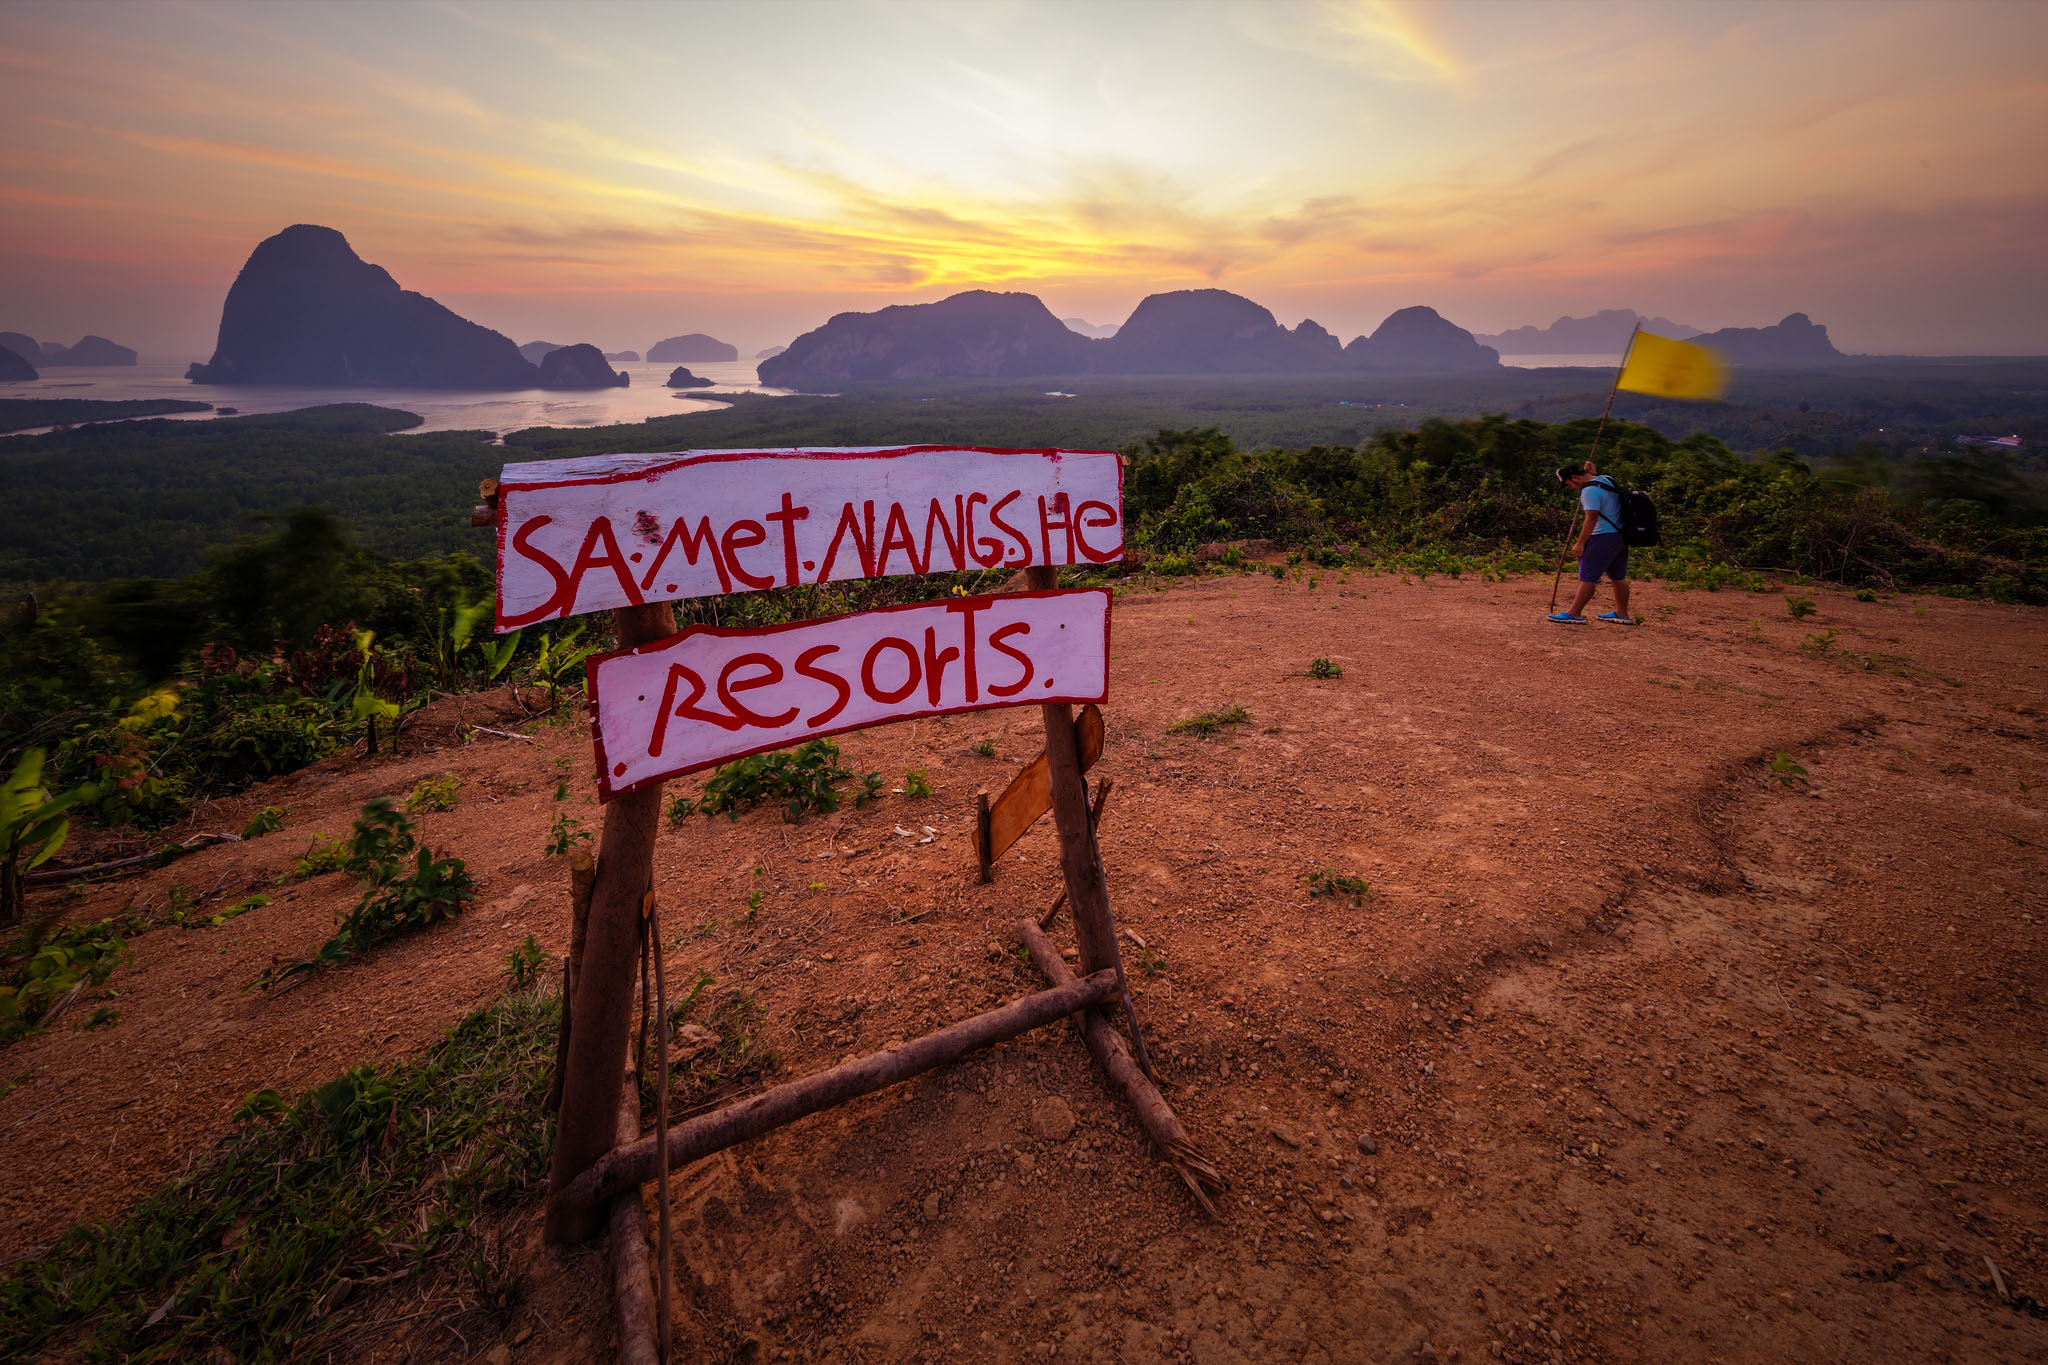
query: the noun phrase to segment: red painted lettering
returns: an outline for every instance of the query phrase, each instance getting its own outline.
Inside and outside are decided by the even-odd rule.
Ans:
[[[936,649],[936,629],[928,627],[924,632],[923,665],[928,702],[935,707],[939,704],[945,668],[952,661],[962,656],[959,648]]]
[[[1065,492],[1055,493],[1049,511],[1047,501],[1042,495],[1037,499],[1045,564],[1067,563],[1073,561],[1074,535],[1073,520],[1069,497]],[[1065,536],[1065,551],[1056,557],[1052,546],[1051,535],[1052,530],[1061,530]]]
[[[765,728],[775,728],[787,724],[797,716],[799,708],[794,706],[774,716],[764,715],[752,710],[737,700],[734,694],[774,685],[783,679],[784,671],[781,663],[769,654],[754,652],[734,657],[721,669],[717,690],[719,698],[736,718],[746,723]],[[761,668],[762,672],[750,678],[736,678],[737,670],[749,667]]]
[[[1002,509],[1022,496],[1021,490],[1013,490],[995,503],[989,510],[990,520],[1014,540],[1020,552],[1020,558],[1013,561],[1005,559],[1002,566],[1013,568],[1029,565],[1032,561],[1032,547],[1028,538],[1001,518]]]
[[[828,723],[843,711],[851,697],[851,687],[837,674],[818,669],[813,666],[817,661],[827,655],[838,651],[839,646],[832,644],[813,646],[799,655],[795,663],[795,671],[804,677],[827,684],[835,690],[836,698],[830,706],[807,720],[805,725],[814,728]]]
[[[822,583],[828,581],[843,538],[850,532],[862,567],[862,576],[875,576],[874,539],[874,505],[871,500],[863,503],[864,523],[856,517],[854,505],[850,502],[845,505],[815,582]]]
[[[633,579],[625,557],[619,549],[608,517],[598,516],[592,522],[570,572],[566,595],[565,610],[573,611],[583,575],[590,570],[602,566],[612,570],[621,590],[632,604],[639,605],[645,601],[639,586]],[[604,554],[592,553],[601,540]]]
[[[1016,660],[1023,668],[1022,676],[1013,684],[998,685],[992,684],[987,689],[992,695],[1006,697],[1015,695],[1023,690],[1032,680],[1036,670],[1028,655],[1003,643],[1010,636],[1030,633],[1030,624],[1023,622],[1016,622],[996,630],[990,634],[988,642],[991,647]]]
[[[963,618],[963,672],[967,701],[971,704],[979,700],[977,666],[975,613],[986,609],[990,604],[989,599],[952,600],[946,604],[946,612],[960,614]]]
[[[1071,536],[1084,558],[1095,563],[1107,562],[1116,557],[1116,550],[1099,551],[1090,546],[1085,537],[1085,529],[1104,529],[1118,525],[1120,516],[1116,508],[1099,500],[1083,501],[1075,510],[1072,520]],[[1090,519],[1091,508],[1099,512],[1099,519]]]
[[[910,563],[910,572],[925,573],[925,566],[918,559],[915,542],[901,504],[892,502],[887,516],[884,537],[877,559],[875,575],[886,575],[889,571],[887,567],[890,553],[894,549],[901,549]]]
[[[924,561],[928,572],[934,567],[934,528],[944,538],[953,569],[958,572],[968,567],[965,556],[966,536],[966,518],[965,501],[960,495],[954,495],[954,525],[949,529],[939,498],[931,498],[925,530]]]
[[[694,671],[683,665],[670,665],[667,672],[661,705],[657,714],[648,752],[650,757],[660,757],[663,751],[667,727],[671,717],[707,722],[727,730],[739,730],[743,723],[732,717],[704,711],[695,704],[705,696],[706,688],[704,682]],[[678,705],[675,698],[678,681],[687,681],[691,689],[689,696]]]
[[[920,664],[918,652],[908,641],[895,637],[885,637],[874,644],[863,659],[861,674],[863,689],[871,699],[884,704],[893,704],[902,700],[914,690],[920,679]],[[893,650],[902,654],[907,666],[907,676],[901,687],[892,691],[883,691],[876,686],[875,665],[883,650]]]
[[[737,556],[738,550],[763,544],[767,540],[765,529],[758,521],[741,520],[728,525],[721,540],[722,555],[733,576],[749,587],[760,589],[772,588],[774,581],[772,576],[752,574],[743,568]]]
[[[780,524],[782,528],[785,568],[785,585],[794,586],[798,581],[798,552],[794,530],[794,523],[808,518],[809,508],[795,506],[791,495],[786,492],[781,495],[781,507],[779,511],[766,514],[766,520]]]
[[[501,628],[507,630],[519,628],[567,610],[574,603],[563,601],[570,579],[555,559],[530,545],[529,538],[543,527],[551,523],[554,518],[543,515],[532,519],[523,524],[511,539],[512,548],[522,556],[539,565],[552,579],[554,586],[551,596],[538,607],[504,621]]]
[[[977,537],[973,523],[976,503],[987,504],[989,500],[985,494],[976,491],[966,498],[965,527],[969,553],[977,565],[983,568],[994,567],[1002,562],[1005,550],[1003,543],[993,537]]]
[[[693,566],[697,563],[700,552],[706,553],[718,577],[722,591],[732,592],[733,583],[718,545],[708,517],[701,517],[696,532],[690,531],[684,518],[678,517],[671,526],[640,586],[644,589],[651,588],[671,551],[679,546],[682,550],[687,562]]]

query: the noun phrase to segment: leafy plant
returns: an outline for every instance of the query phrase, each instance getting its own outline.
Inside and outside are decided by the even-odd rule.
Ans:
[[[697,803],[694,798],[678,795],[670,800],[666,809],[666,817],[670,829],[678,829],[697,813]]]
[[[251,840],[282,829],[285,812],[283,808],[272,806],[265,806],[258,811],[241,830],[241,837],[245,840]]]
[[[975,742],[971,747],[971,751],[977,756],[987,758],[995,757],[996,747],[993,739],[984,738]]]
[[[387,796],[365,803],[354,826],[346,866],[365,883],[366,891],[356,907],[343,917],[334,935],[308,958],[275,962],[254,983],[266,989],[281,983],[296,983],[329,966],[338,965],[396,937],[429,927],[456,915],[475,894],[475,884],[461,859],[436,857],[430,848],[418,843],[413,825]]]
[[[922,768],[907,770],[905,780],[905,793],[908,798],[923,798],[932,796],[932,790],[928,778],[927,770]]]
[[[113,969],[132,955],[113,920],[64,928],[39,939],[37,933],[26,929],[22,940],[6,952],[4,976],[0,976],[0,1046],[49,1024],[87,988],[104,984]]]
[[[735,821],[740,813],[764,802],[781,802],[785,820],[795,822],[808,812],[828,814],[838,809],[840,798],[835,784],[854,775],[839,763],[840,751],[830,740],[818,739],[784,750],[749,756],[718,768],[705,784],[698,809],[707,816],[723,813]]]
[[[1190,734],[1200,737],[1210,736],[1227,727],[1247,723],[1251,720],[1250,713],[1241,705],[1234,704],[1224,709],[1206,711],[1170,724],[1167,732],[1171,734]]]
[[[1317,657],[1310,662],[1307,672],[1312,679],[1325,680],[1341,677],[1344,669],[1327,658]]]
[[[1166,974],[1168,970],[1168,962],[1165,956],[1156,949],[1149,946],[1141,950],[1136,963],[1147,977],[1156,977]]]
[[[1813,600],[1807,598],[1788,595],[1785,599],[1788,614],[1795,619],[1802,619],[1816,613],[1817,607]]]
[[[408,815],[450,811],[456,806],[459,780],[452,771],[439,778],[423,778],[412,789],[405,802],[405,810]]]
[[[1354,906],[1360,906],[1371,897],[1370,883],[1362,878],[1340,874],[1324,869],[1316,869],[1306,876],[1310,897],[1349,898]]]
[[[279,880],[299,881],[330,872],[342,870],[348,864],[349,844],[341,840],[315,833],[304,853],[294,858],[290,872]]]
[[[0,791],[0,926],[11,924],[22,914],[26,873],[53,857],[63,846],[69,831],[68,809],[99,794],[97,786],[80,786],[54,798],[42,784],[45,751],[31,746],[22,753]]]
[[[575,848],[590,841],[592,833],[583,829],[581,821],[569,816],[565,812],[557,811],[550,829],[549,841],[544,847],[544,855],[553,857],[566,856]]]
[[[548,961],[548,955],[530,932],[521,944],[514,948],[509,955],[504,975],[514,990],[523,990],[541,977]]]
[[[1770,777],[1784,787],[1805,789],[1809,784],[1808,770],[1784,751],[1780,750],[1768,761],[1768,770]]]
[[[885,794],[885,780],[879,771],[872,771],[860,777],[861,789],[855,796],[855,808],[859,809],[872,801],[879,801]]]
[[[1871,588],[1866,587],[1856,589],[1853,595],[1855,601],[1867,603],[1873,603],[1878,600],[1877,593]]]

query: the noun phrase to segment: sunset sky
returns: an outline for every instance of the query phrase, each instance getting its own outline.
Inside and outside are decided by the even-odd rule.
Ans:
[[[68,342],[89,331],[180,361],[210,352],[222,295],[255,242],[295,221],[329,224],[401,281],[512,337],[640,349],[673,332],[709,331],[753,354],[841,312],[989,287],[1036,292],[1058,315],[1117,322],[1148,292],[1216,285],[1257,299],[1290,325],[1311,316],[1347,340],[1402,305],[1427,304],[1476,332],[1625,306],[1711,329],[1808,312],[1848,352],[2048,352],[2048,4],[1037,3],[415,4],[5,3],[0,18],[0,328]]]

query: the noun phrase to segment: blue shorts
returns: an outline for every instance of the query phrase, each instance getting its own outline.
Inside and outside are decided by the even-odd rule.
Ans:
[[[1579,560],[1579,580],[1585,583],[1597,583],[1604,576],[1616,581],[1626,581],[1628,564],[1628,547],[1620,532],[1604,532],[1590,536]]]

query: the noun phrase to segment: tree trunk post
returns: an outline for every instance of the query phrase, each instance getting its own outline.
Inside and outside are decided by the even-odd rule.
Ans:
[[[620,796],[607,806],[574,997],[566,1006],[573,1010],[559,1121],[550,1172],[550,1197],[545,1226],[547,1240],[558,1245],[585,1241],[602,1229],[604,1210],[591,1206],[569,1206],[555,1196],[613,1147],[640,946],[642,901],[652,884],[653,858],[661,807],[662,785],[654,784]],[[673,611],[664,603],[620,609],[616,614],[619,647],[630,648],[674,634]]]

